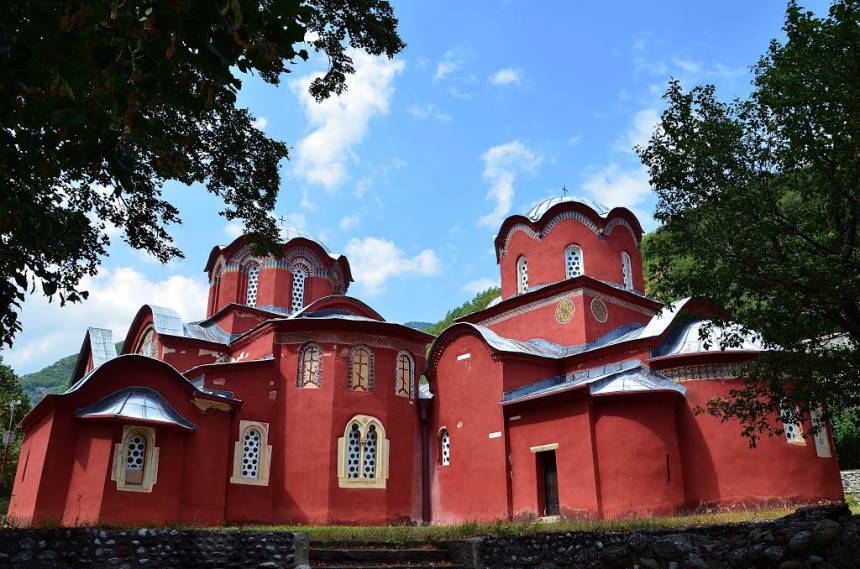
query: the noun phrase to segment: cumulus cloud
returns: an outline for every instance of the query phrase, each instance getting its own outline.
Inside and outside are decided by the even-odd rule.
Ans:
[[[253,121],[252,125],[259,130],[263,131],[266,129],[268,122],[265,117],[258,117]]]
[[[236,239],[243,234],[243,224],[235,222],[231,222],[224,227],[223,231],[226,236],[232,240]]]
[[[492,287],[497,287],[501,285],[499,279],[482,278],[467,283],[461,288],[465,291],[475,294],[483,292]]]
[[[459,47],[447,50],[442,59],[437,65],[436,71],[433,80],[438,81],[453,74],[463,68],[467,62],[471,57],[471,52],[465,48]]]
[[[493,84],[497,85],[518,84],[522,83],[522,71],[509,68],[504,68],[489,76],[489,81]]]
[[[633,153],[636,146],[646,146],[656,128],[660,123],[660,115],[656,109],[651,108],[640,110],[634,117],[632,127],[619,139],[615,146],[615,150],[624,152]]]
[[[358,213],[354,215],[347,215],[341,218],[339,225],[341,229],[348,229],[356,226],[362,217],[362,213]]]
[[[401,278],[416,275],[436,275],[439,270],[439,261],[432,249],[425,249],[413,257],[409,258],[391,241],[372,237],[367,237],[363,239],[353,238],[346,244],[345,251],[350,261],[353,276],[357,284],[360,284],[368,295],[374,295],[384,291],[385,283],[393,277]]]
[[[583,183],[583,187],[594,199],[611,207],[622,206],[633,210],[643,222],[651,217],[648,212],[636,211],[638,206],[649,197],[651,193],[647,171],[643,166],[623,168],[616,163],[612,163],[600,170],[595,172]]]
[[[408,108],[408,112],[413,116],[422,120],[431,119],[443,122],[450,121],[452,117],[444,113],[434,104],[431,103],[426,105],[416,105]]]
[[[514,184],[517,174],[534,172],[541,162],[543,158],[529,149],[517,140],[509,143],[490,148],[482,157],[486,165],[482,176],[491,183],[486,199],[494,201],[495,205],[493,210],[480,218],[479,223],[484,226],[496,227],[510,210],[514,195]]]
[[[36,371],[64,356],[75,353],[80,349],[87,327],[107,328],[113,331],[114,341],[123,341],[131,321],[144,303],[175,309],[186,322],[205,318],[208,287],[203,277],[193,278],[175,275],[162,280],[150,280],[143,274],[131,268],[101,269],[96,277],[83,279],[80,289],[90,291],[89,299],[82,303],[68,304],[61,308],[56,301],[50,303],[41,295],[28,296],[21,312],[23,331],[12,348],[3,354],[5,364],[11,365],[19,374]]]
[[[362,140],[367,130],[369,122],[374,116],[387,113],[394,88],[394,78],[404,70],[404,62],[372,56],[358,50],[349,50],[357,71],[347,79],[348,90],[340,96],[334,96],[320,103],[316,102],[307,90],[309,83],[320,74],[314,74],[292,81],[289,86],[296,93],[308,119],[314,130],[297,144],[294,154],[295,174],[309,183],[318,184],[331,191],[348,177],[346,169],[351,149]]]

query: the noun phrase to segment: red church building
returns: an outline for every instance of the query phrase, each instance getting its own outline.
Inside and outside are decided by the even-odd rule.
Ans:
[[[686,299],[666,309],[644,296],[640,243],[643,231],[632,212],[569,196],[549,200],[504,221],[494,241],[502,284],[501,296],[486,309],[461,319],[437,337],[385,320],[365,303],[346,295],[352,277],[348,261],[303,232],[290,231],[279,255],[256,258],[242,237],[212,251],[205,268],[210,284],[207,316],[203,322],[186,323],[171,309],[143,305],[130,327],[121,355],[116,355],[110,330],[88,329],[68,391],[44,397],[21,423],[24,438],[7,520],[14,525],[167,524],[455,522],[552,516],[605,518],[671,512],[700,506],[842,499],[842,486],[828,427],[806,438],[811,425],[785,425],[786,433],[749,449],[736,424],[693,413],[693,408],[742,384],[738,369],[763,349],[753,340],[722,352],[698,333],[708,315],[706,303]]]

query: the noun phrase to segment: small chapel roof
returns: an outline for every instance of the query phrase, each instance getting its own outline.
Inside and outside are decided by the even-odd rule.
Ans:
[[[153,389],[137,386],[121,389],[105,397],[93,404],[75,411],[75,417],[87,419],[106,418],[118,418],[173,425],[189,430],[195,430],[195,425],[178,413],[162,395]]]
[[[599,216],[604,217],[610,212],[609,208],[602,204],[592,199],[579,196],[569,195],[558,197],[554,197],[546,199],[532,207],[526,215],[530,220],[537,222],[549,209],[558,204],[567,202],[580,203],[587,206],[596,212]]]

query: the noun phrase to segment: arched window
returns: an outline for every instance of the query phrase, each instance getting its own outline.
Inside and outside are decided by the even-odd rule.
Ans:
[[[240,420],[239,425],[239,438],[234,445],[233,470],[230,482],[236,484],[268,486],[272,447],[267,444],[269,424],[256,421]]]
[[[525,256],[521,256],[517,261],[518,292],[521,293],[527,292],[528,288],[528,276],[527,261]]]
[[[250,307],[256,307],[257,301],[258,287],[260,268],[258,261],[250,261],[247,265],[247,282],[246,305]]]
[[[385,437],[385,432],[381,423],[374,417],[359,415],[349,421],[344,433],[344,437],[338,439],[338,471],[339,487],[345,487],[385,488],[388,475],[389,442]]]
[[[348,389],[352,390],[369,392],[373,391],[374,381],[374,358],[372,350],[367,346],[359,345],[352,348],[349,353],[349,366]]]
[[[622,268],[623,284],[624,288],[628,290],[632,290],[633,286],[630,255],[626,252],[622,252]]]
[[[305,281],[307,274],[303,269],[300,268],[293,271],[292,302],[292,311],[295,312],[301,310],[304,305]]]
[[[575,244],[570,244],[565,250],[566,278],[573,278],[584,274],[584,267],[583,256],[581,247]]]
[[[444,465],[442,466],[450,465],[450,436],[447,428],[443,427],[439,433],[439,464]]]
[[[396,362],[397,364],[396,370],[395,393],[399,397],[414,398],[414,361],[408,352],[403,351],[398,354]]]
[[[158,340],[153,328],[151,326],[145,333],[141,342],[136,353],[149,357],[158,358]]]
[[[129,426],[123,427],[122,442],[115,445],[111,479],[117,482],[117,489],[123,491],[151,492],[153,486],[156,482],[159,450],[155,445],[155,429],[151,427]]]
[[[297,388],[320,388],[322,381],[322,357],[323,353],[321,348],[318,344],[310,342],[304,345],[301,349],[299,354],[299,358],[297,382]]]

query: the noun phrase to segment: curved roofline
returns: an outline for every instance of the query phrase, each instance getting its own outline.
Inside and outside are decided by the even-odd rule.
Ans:
[[[336,254],[332,253],[325,245],[311,238],[309,234],[307,237],[303,236],[295,236],[282,243],[280,247],[281,254],[292,242],[299,242],[310,248],[322,258],[326,258],[335,263],[339,264],[344,274],[345,283],[354,282],[348,260],[344,255]],[[226,246],[221,246],[217,245],[211,250],[204,269],[205,273],[210,274],[219,257],[223,255],[225,258],[229,258],[235,251],[247,245],[251,246],[246,235],[241,235]]]
[[[301,314],[308,314],[325,308],[325,305],[337,302],[343,302],[347,304],[354,304],[363,314],[358,315],[378,320],[383,322],[387,322],[381,315],[368,305],[362,301],[354,297],[345,295],[329,295],[318,299],[309,304],[298,311],[290,315],[290,318],[301,318]]]
[[[501,252],[504,247],[509,233],[518,224],[525,225],[537,234],[542,235],[546,228],[554,219],[557,215],[565,211],[575,211],[584,215],[596,226],[601,236],[605,229],[615,219],[622,219],[628,223],[633,230],[636,243],[640,244],[644,232],[638,219],[629,209],[622,207],[615,207],[602,216],[586,204],[576,201],[563,201],[555,204],[545,211],[538,220],[534,220],[526,215],[516,214],[509,217],[503,221],[498,233],[494,239],[497,263],[501,261]]]
[[[179,380],[179,384],[190,393],[194,393],[199,397],[224,402],[236,407],[242,405],[239,401],[208,393],[197,388],[174,367],[164,361],[138,354],[123,354],[106,362],[79,380],[62,393],[58,394],[46,394],[19,423],[19,428],[26,428],[40,417],[44,410],[50,406],[56,399],[64,399],[75,394],[92,382],[94,378],[98,378],[105,374],[113,373],[113,368],[127,363],[131,360],[138,360],[133,364],[137,367],[144,366],[151,366],[172,376],[175,380]]]

